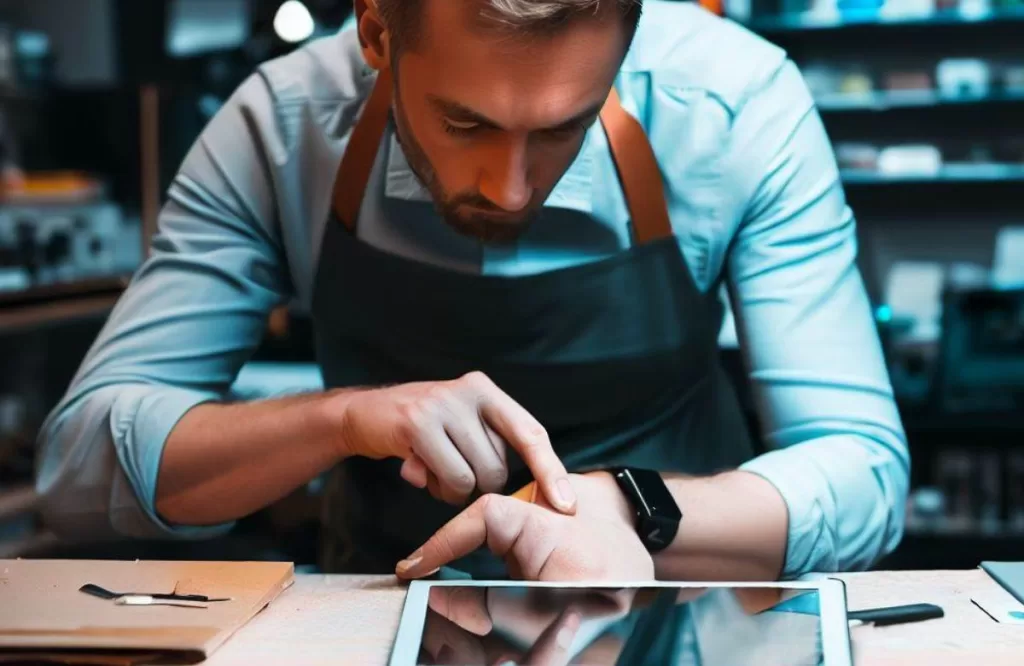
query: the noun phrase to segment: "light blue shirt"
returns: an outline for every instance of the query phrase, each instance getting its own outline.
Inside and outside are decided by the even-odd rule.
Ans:
[[[899,542],[908,487],[909,456],[866,294],[856,264],[855,220],[846,203],[828,138],[798,70],[779,48],[692,5],[648,0],[637,36],[616,83],[625,107],[643,123],[663,171],[670,214],[687,264],[701,289],[725,280],[770,452],[743,466],[777,486],[790,510],[786,573],[865,569]],[[356,114],[371,85],[353,31],[343,31],[260,67],[226,104],[190,151],[169,193],[151,256],[137,274],[42,433],[38,483],[49,523],[63,534],[204,537],[229,529],[167,526],[154,511],[155,488],[164,442],[180,417],[199,403],[223,399],[264,334],[269,311],[287,301],[309,308],[321,234],[329,214],[332,184]],[[520,276],[598,260],[629,247],[626,208],[602,130],[594,126],[581,153],[549,198],[549,212],[515,247],[496,249],[457,235],[443,223],[409,224],[408,206],[430,206],[392,136],[384,141],[359,222],[363,241],[398,255],[472,273]],[[274,390],[316,387],[289,381]],[[589,214],[556,215],[561,208]]]

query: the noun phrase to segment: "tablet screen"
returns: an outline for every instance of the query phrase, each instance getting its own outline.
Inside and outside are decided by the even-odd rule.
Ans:
[[[554,641],[572,641],[569,651],[559,650],[558,664],[618,665],[655,664],[750,666],[813,666],[823,663],[819,593],[816,589],[745,588],[579,588],[456,585],[431,588],[420,643],[418,664],[546,664]],[[579,618],[578,630],[562,633],[563,621],[570,613]]]

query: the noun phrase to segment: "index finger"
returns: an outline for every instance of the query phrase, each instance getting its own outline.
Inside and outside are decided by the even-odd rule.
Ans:
[[[571,606],[564,610],[552,624],[542,633],[522,663],[531,666],[566,666],[572,658],[571,650],[581,624],[581,615]]]
[[[497,387],[493,386],[485,395],[480,407],[482,417],[518,453],[531,472],[547,499],[556,510],[569,515],[574,515],[576,511],[576,496],[568,477],[568,472],[555,452],[545,429],[532,415]]]
[[[499,495],[486,495],[476,501],[439,529],[421,548],[397,565],[396,573],[400,578],[409,579],[421,577],[473,552],[488,543],[489,530],[494,530],[492,552],[503,558],[522,533],[529,511],[545,511],[538,507]]]

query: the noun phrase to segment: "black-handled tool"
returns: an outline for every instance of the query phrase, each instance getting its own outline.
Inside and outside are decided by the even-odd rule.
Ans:
[[[880,626],[909,623],[944,617],[944,612],[941,607],[931,604],[914,604],[910,605],[852,611],[847,613],[849,621],[859,621]]]
[[[94,584],[85,584],[80,589],[81,592],[97,597],[108,600],[114,600],[128,596],[145,596],[160,600],[203,602],[209,603],[214,602],[218,602],[231,601],[231,598],[211,598],[204,595],[190,595],[151,593],[130,593],[114,592]]]

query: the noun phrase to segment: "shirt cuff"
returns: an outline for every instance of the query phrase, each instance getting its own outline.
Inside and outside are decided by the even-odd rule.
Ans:
[[[152,536],[153,532],[161,536],[186,540],[211,538],[223,535],[233,527],[233,523],[204,527],[173,525],[163,520],[156,511],[156,490],[159,468],[166,442],[172,430],[186,413],[198,405],[216,400],[220,397],[211,393],[151,386],[131,386],[124,389],[111,410],[111,429],[118,458],[135,498],[111,498],[111,519],[117,532],[131,536]]]
[[[764,454],[742,465],[740,470],[759,475],[774,485],[783,498],[788,510],[788,533],[785,565],[782,578],[790,580],[812,572],[834,572],[838,570],[838,557],[836,537],[831,528],[822,499],[830,497],[832,492],[827,479],[812,457],[800,449],[815,443],[809,442]]]

